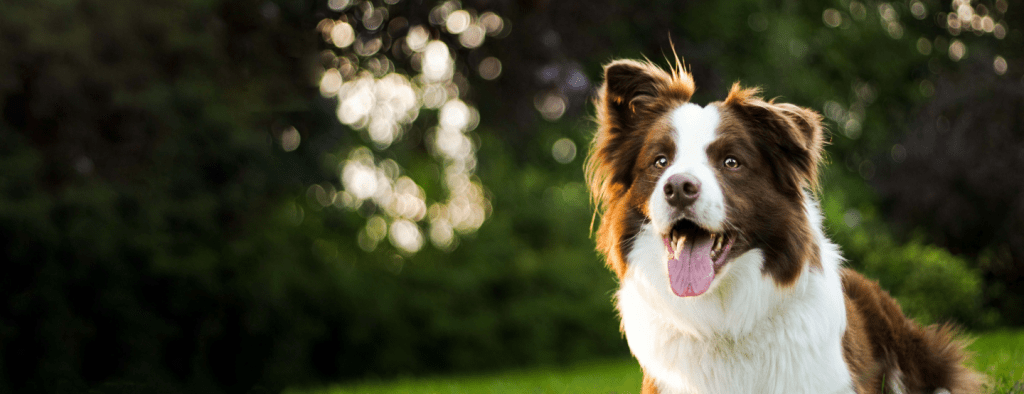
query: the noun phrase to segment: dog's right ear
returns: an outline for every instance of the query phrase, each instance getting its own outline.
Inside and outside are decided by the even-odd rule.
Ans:
[[[648,62],[644,63],[632,60],[617,60],[605,66],[605,81],[601,94],[601,104],[611,119],[601,119],[614,121],[616,128],[627,132],[638,118],[655,114],[660,108],[659,103],[666,104],[672,102],[687,102],[694,91],[692,77],[682,69],[681,62],[677,62],[677,67],[670,73]]]
[[[636,114],[637,107],[643,110],[645,104],[655,98],[658,94],[656,86],[660,84],[660,80],[667,79],[667,74],[659,69],[650,69],[643,64],[632,60],[616,60],[605,67],[604,105],[623,121],[627,121]]]

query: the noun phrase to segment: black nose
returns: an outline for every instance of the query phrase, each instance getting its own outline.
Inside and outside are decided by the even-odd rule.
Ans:
[[[669,205],[681,209],[689,206],[693,204],[699,196],[700,192],[700,182],[693,176],[686,174],[675,174],[668,179],[664,187],[665,196]]]

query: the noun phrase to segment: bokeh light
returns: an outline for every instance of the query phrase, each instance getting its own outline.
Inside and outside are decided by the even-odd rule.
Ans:
[[[350,153],[349,158],[343,165],[342,174],[342,183],[344,190],[350,193],[358,200],[364,200],[373,196],[377,190],[377,183],[379,170],[375,165],[372,154],[365,146],[354,150]]]
[[[430,222],[430,231],[429,235],[432,244],[439,249],[443,251],[451,251],[455,245],[455,236],[454,231],[446,218],[439,218]]]
[[[340,73],[337,69],[333,68],[332,69],[326,70],[321,78],[319,85],[321,95],[326,98],[336,96],[341,87],[343,79]]]
[[[328,0],[328,7],[334,11],[342,11],[350,5],[350,0]]]
[[[837,10],[830,8],[823,11],[823,22],[828,26],[834,28],[838,27],[842,22],[842,17],[841,13]]]
[[[479,75],[484,79],[489,80],[494,80],[500,76],[502,69],[502,65],[499,59],[492,57],[488,57],[482,60],[478,68]]]
[[[459,10],[449,14],[446,20],[445,26],[450,33],[455,34],[459,34],[465,31],[470,26],[471,20],[470,14],[465,10]]]
[[[298,131],[293,127],[288,126],[281,134],[280,139],[281,146],[284,151],[289,152],[296,150],[300,144],[301,140],[301,137]]]
[[[927,17],[927,10],[925,6],[922,2],[916,0],[911,3],[910,10],[912,15],[917,19],[921,20]]]
[[[385,8],[373,8],[372,3],[365,2],[363,3],[367,9],[363,11],[363,16],[362,21],[365,28],[371,31],[379,29],[387,17],[387,12]]]
[[[944,26],[950,35],[957,36],[962,32],[969,31],[976,35],[991,34],[998,39],[1004,39],[1008,30],[1002,21],[996,22],[997,17],[993,13],[1005,14],[1009,4],[1004,0],[996,0],[995,5],[995,11],[991,10],[983,3],[972,5],[972,0],[953,0],[951,6],[952,12],[945,15]],[[925,5],[921,4],[922,10]],[[914,5],[911,7],[913,13]]]
[[[537,96],[534,101],[535,107],[541,114],[544,119],[551,121],[557,120],[565,113],[566,107],[566,99],[557,93],[546,93]]]
[[[865,6],[861,2],[855,1],[851,1],[849,7],[852,18],[858,21],[861,21],[865,19],[867,15],[867,10]]]
[[[889,36],[894,39],[900,39],[903,35],[903,28],[899,21],[899,15],[893,6],[889,3],[882,3],[878,5],[878,10],[881,22]]]
[[[392,244],[401,250],[409,254],[415,253],[421,249],[423,245],[423,237],[418,226],[409,220],[401,219],[392,223],[389,233]]]
[[[931,42],[926,38],[922,37],[917,40],[916,47],[919,53],[926,56],[930,54],[932,50],[932,46]]]
[[[339,48],[345,48],[352,44],[355,39],[355,32],[351,25],[345,22],[339,22],[334,24],[331,30],[330,36],[333,44]]]
[[[504,23],[503,18],[492,12],[486,12],[480,16],[480,23],[486,30],[487,34],[492,36],[500,34],[504,28]]]
[[[552,145],[552,155],[558,163],[567,164],[575,159],[577,152],[576,144],[571,140],[567,138],[561,138]]]
[[[954,39],[950,44],[948,52],[950,59],[954,61],[958,61],[962,59],[966,54],[966,47],[964,43],[960,40]]]
[[[423,52],[422,74],[428,82],[437,82],[450,79],[453,71],[453,62],[447,45],[443,41],[435,40],[428,42]]]
[[[1004,75],[1007,71],[1008,66],[1006,60],[1001,56],[996,56],[993,63],[994,71],[999,75]]]
[[[473,24],[460,34],[459,41],[462,46],[468,48],[475,48],[480,46],[484,43],[486,33],[483,27],[477,24]]]
[[[425,47],[429,37],[429,32],[422,26],[417,25],[411,28],[406,38],[407,45],[414,51],[421,51]]]
[[[456,80],[466,78],[455,70],[458,47],[469,49],[480,47],[488,36],[499,36],[507,28],[502,16],[487,11],[478,17],[475,10],[462,8],[457,1],[445,1],[430,10],[429,25],[411,24],[401,16],[390,21],[387,5],[331,0],[330,9],[345,12],[336,19],[325,19],[317,26],[326,40],[337,49],[322,54],[324,69],[319,85],[322,97],[337,98],[337,120],[363,136],[367,144],[337,155],[345,158],[338,164],[339,190],[330,185],[310,187],[308,196],[322,206],[369,213],[365,226],[356,237],[362,250],[375,251],[386,239],[400,254],[409,255],[419,252],[427,242],[444,251],[451,251],[458,243],[458,236],[476,231],[490,213],[490,203],[474,172],[476,168],[476,147],[471,136],[479,121],[479,111],[462,98],[468,92]],[[386,153],[405,138],[422,111],[437,111],[435,126],[426,125],[422,142],[441,170],[441,195],[431,196]],[[482,79],[497,79],[502,71],[501,61],[494,57],[486,57],[476,67]],[[553,95],[544,108],[549,117],[559,118],[565,109],[564,99]],[[404,58],[408,69],[395,64]],[[452,40],[441,39],[443,34],[451,34]]]

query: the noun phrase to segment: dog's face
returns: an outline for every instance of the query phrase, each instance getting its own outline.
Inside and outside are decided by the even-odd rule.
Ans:
[[[672,291],[679,296],[697,296],[706,292],[729,261],[753,249],[760,249],[765,259],[761,271],[783,287],[795,282],[805,263],[818,261],[804,205],[804,189],[814,185],[822,144],[820,116],[812,111],[787,104],[768,103],[756,96],[757,90],[744,90],[735,85],[725,100],[702,107],[688,102],[694,90],[692,79],[680,66],[670,73],[648,63],[618,60],[605,67],[605,82],[597,99],[599,128],[587,165],[592,194],[604,210],[598,234],[598,248],[607,255],[611,268],[622,278],[629,268],[628,258],[641,237],[657,237],[663,249],[639,257],[663,260]]]

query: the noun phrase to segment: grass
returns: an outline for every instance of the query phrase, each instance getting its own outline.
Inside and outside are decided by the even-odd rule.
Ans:
[[[992,393],[1005,394],[1009,393],[1016,394],[1024,393],[1024,331],[999,331],[979,335],[969,348],[973,353],[973,367],[991,377]]]
[[[617,393],[638,393],[642,374],[638,364],[632,360],[606,360],[599,362],[590,362],[566,368],[543,368],[524,370],[508,371],[483,375],[424,378],[418,379],[406,378],[383,382],[366,382],[350,385],[338,385],[318,390],[288,390],[285,394],[451,394],[459,393],[506,394]]]
[[[600,362],[586,363],[566,368],[541,368],[500,372],[491,374],[426,378],[405,378],[388,381],[373,381],[308,390],[289,389],[286,394],[447,394],[461,393],[504,394],[623,393],[639,393],[641,372],[634,360],[607,360]],[[998,331],[979,335],[969,348],[974,353],[973,366],[993,379],[989,392],[996,394],[1024,394],[1024,331]]]

